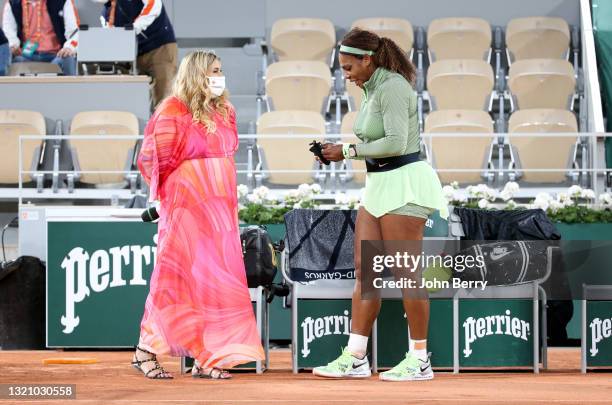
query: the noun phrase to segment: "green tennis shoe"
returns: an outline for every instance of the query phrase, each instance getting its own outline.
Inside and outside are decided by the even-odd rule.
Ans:
[[[313,374],[317,376],[331,378],[367,378],[371,376],[371,372],[369,362],[366,355],[362,360],[354,356],[345,348],[340,356],[325,366],[314,367]]]
[[[406,353],[406,356],[400,363],[390,370],[379,374],[379,379],[383,381],[414,381],[429,380],[433,379],[434,375],[429,358],[425,361],[419,359],[411,353]]]

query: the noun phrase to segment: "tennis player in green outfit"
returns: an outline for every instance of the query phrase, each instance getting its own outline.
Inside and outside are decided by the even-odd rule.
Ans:
[[[417,111],[417,97],[412,85],[416,75],[414,66],[393,40],[356,28],[343,37],[339,51],[339,61],[345,77],[364,90],[363,98],[353,130],[362,143],[352,144],[324,144],[323,156],[332,162],[346,159],[365,159],[367,170],[365,193],[362,206],[358,211],[355,233],[355,255],[356,281],[352,299],[352,325],[348,345],[337,359],[326,365],[314,368],[313,373],[318,376],[333,378],[364,378],[372,376],[367,355],[368,337],[381,306],[381,299],[363,299],[361,293],[361,240],[388,240],[421,241],[426,220],[437,209],[443,219],[448,217],[448,208],[436,173],[427,162],[419,160],[420,144]],[[379,375],[382,381],[412,381],[433,379],[433,374],[427,350],[427,338],[429,315],[429,298],[422,291],[414,296],[403,294],[403,305],[409,322],[410,342],[405,358],[397,366]]]

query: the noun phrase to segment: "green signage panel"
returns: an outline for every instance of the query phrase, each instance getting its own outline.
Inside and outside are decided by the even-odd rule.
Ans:
[[[294,350],[297,350],[298,368],[310,368],[326,364],[338,357],[341,353],[341,349],[347,345],[350,329],[350,315],[351,299],[333,300],[318,300],[300,299],[298,303],[297,318],[297,326],[298,330],[297,343]]]
[[[448,227],[448,222],[440,217],[438,211],[435,211],[426,222],[424,230],[424,237],[448,237],[449,232]]]
[[[587,340],[586,355],[588,367],[612,367],[612,301],[587,301]]]
[[[49,221],[48,226],[47,282],[47,346],[52,347],[131,347],[138,342],[140,324],[156,256],[157,228],[156,224],[137,222],[59,222]],[[291,313],[279,305],[283,316]],[[277,234],[284,233],[284,228],[274,230]],[[277,304],[283,304],[280,299],[276,299]]]
[[[383,300],[382,306],[377,322],[377,351],[379,368],[390,368],[398,364],[404,357],[408,349],[409,338],[406,317],[401,300]],[[433,367],[453,367],[453,355],[452,351],[453,345],[453,312],[451,299],[436,299],[430,301],[430,317],[428,337],[428,351],[432,353],[431,361]]]
[[[533,301],[515,299],[501,300],[467,299],[459,301],[459,362],[461,367],[506,367],[533,366],[533,337],[534,333],[533,310]]]
[[[48,222],[47,280],[47,346],[52,347],[128,347],[136,344],[139,336],[139,328],[156,256],[157,226],[139,222]]]

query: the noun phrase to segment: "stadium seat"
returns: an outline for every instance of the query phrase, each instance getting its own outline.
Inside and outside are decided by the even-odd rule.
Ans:
[[[360,110],[360,108],[363,95],[363,89],[362,89],[355,84],[347,80],[345,82],[346,90],[349,96],[352,97],[354,104],[353,104],[355,112]]]
[[[292,139],[288,138],[269,139],[257,138],[257,145],[259,163],[255,175],[273,184],[294,185],[311,182],[313,178],[313,172],[289,173],[269,172],[269,170],[309,170],[318,165],[309,149],[309,144],[312,140],[301,138]],[[262,114],[257,123],[257,135],[308,135],[319,136],[325,134],[325,122],[321,114],[310,111],[273,111]]]
[[[271,46],[277,56],[279,61],[300,60],[308,60],[324,62],[330,64],[330,54],[336,43],[335,30],[331,21],[324,19],[304,18],[278,19],[273,25],[271,31]]]
[[[518,104],[514,109],[551,108],[558,109],[568,109],[575,89],[575,80],[573,67],[568,61],[551,59],[532,59],[515,62],[510,68],[508,85],[511,92]]]
[[[561,18],[549,17],[528,17],[510,20],[506,28],[506,41],[509,61],[517,61],[527,59],[538,59],[542,58],[565,59],[569,48],[570,40],[570,34],[569,27],[566,21]]]
[[[76,179],[83,183],[98,185],[122,183],[127,177],[123,174],[83,173],[79,174],[78,170],[89,171],[97,171],[104,170],[123,171],[130,170],[132,166],[134,147],[137,141],[132,138],[124,140],[119,139],[105,140],[82,140],[72,139],[70,142],[74,169],[77,171]],[[90,111],[76,114],[71,122],[70,135],[74,136],[87,135],[121,135],[128,136],[139,135],[139,126],[137,117],[133,113],[117,111]]]
[[[378,35],[392,39],[404,52],[409,53],[412,51],[414,38],[414,33],[412,25],[408,20],[397,18],[379,18],[365,18],[354,21],[351,28],[357,27],[374,32]]]
[[[428,27],[427,38],[427,42],[430,55],[430,60],[459,59],[487,59],[491,46],[492,33],[490,24],[485,20],[478,18],[443,18],[433,20]]]
[[[312,182],[314,173],[316,176],[316,171],[300,173],[279,173],[269,172],[269,170],[310,170],[319,166],[312,153],[308,150],[311,140],[302,138],[290,139],[275,139],[257,138],[257,149],[260,163],[256,169],[260,178],[274,184],[292,185]],[[325,121],[322,115],[311,111],[271,111],[262,115],[257,122],[257,135],[315,135],[312,139],[321,138],[325,133]]]
[[[492,67],[483,60],[454,59],[434,62],[429,67],[427,75],[427,88],[435,110],[454,109],[485,110],[494,85],[494,76]]]
[[[306,110],[321,113],[326,99],[329,95],[332,82],[332,78],[329,67],[324,62],[310,61],[286,61],[272,64],[268,67],[266,78],[266,95],[272,99],[273,110]]]
[[[424,143],[431,146],[432,166],[437,169],[478,169],[485,170],[489,168],[492,141],[491,137],[434,137]],[[492,134],[494,130],[492,120],[488,113],[480,110],[441,110],[430,113],[425,119],[425,133],[475,133]],[[473,172],[438,172],[441,182],[448,183],[455,181],[462,183],[476,183],[482,180],[483,171],[475,171]]]
[[[346,143],[360,143],[361,141],[354,135],[353,128],[356,119],[358,115],[357,111],[347,113],[343,118],[340,131],[341,135],[341,142]],[[344,160],[347,164],[346,168],[350,170],[362,170],[365,172],[355,172],[346,174],[345,181],[349,181],[351,180],[357,183],[363,184],[365,181],[366,171],[365,161],[356,159]]]
[[[23,110],[0,110],[0,141],[2,145],[0,149],[0,184],[9,184],[13,185],[19,183],[19,137],[22,135],[38,135],[42,136],[46,135],[46,127],[45,118],[39,112]],[[34,169],[38,166],[41,140],[24,140],[22,144],[22,170],[28,171]],[[27,175],[27,180],[31,177]],[[25,176],[22,181],[26,180]]]
[[[573,166],[575,147],[577,140],[577,136],[565,137],[550,135],[535,137],[516,137],[511,134],[526,133],[576,133],[578,130],[576,118],[572,112],[566,110],[548,109],[529,109],[514,112],[510,117],[508,131],[512,157],[512,168],[518,169],[519,178],[525,182],[538,183],[560,183],[566,180],[567,171],[547,172],[533,172],[525,171],[521,173],[520,169],[564,169]]]
[[[32,75],[43,74],[55,74],[57,75],[62,74],[62,70],[57,64],[42,62],[19,62],[15,63],[12,63],[9,67],[8,76]]]

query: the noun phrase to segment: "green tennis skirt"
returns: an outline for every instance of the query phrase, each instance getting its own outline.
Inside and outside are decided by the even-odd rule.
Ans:
[[[436,173],[426,161],[418,161],[387,172],[373,172],[367,173],[365,191],[363,198],[363,206],[369,213],[378,218],[386,214],[408,215],[422,218],[426,218],[437,210],[442,218],[446,219],[448,215],[448,203],[443,194],[440,181]]]

